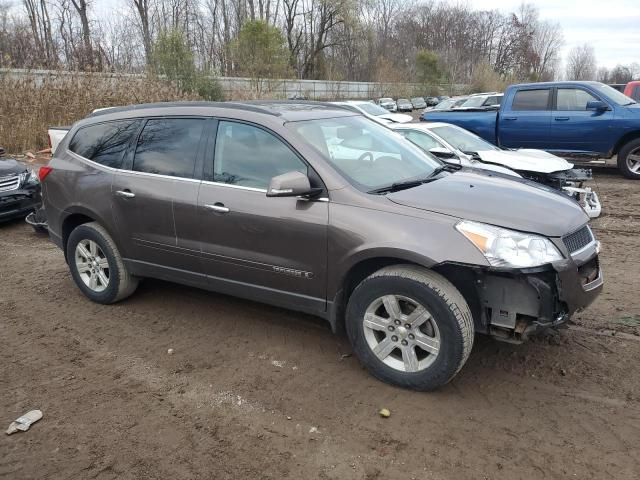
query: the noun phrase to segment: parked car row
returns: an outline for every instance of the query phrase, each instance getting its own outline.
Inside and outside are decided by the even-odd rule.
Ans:
[[[505,152],[454,126],[405,123],[393,120],[395,114],[370,102],[296,102],[182,102],[130,106],[99,111],[74,124],[61,140],[49,164],[39,170],[50,237],[63,251],[75,284],[90,300],[107,305],[132,295],[142,277],[154,277],[302,311],[325,318],[335,332],[345,330],[357,358],[378,379],[407,388],[430,391],[450,381],[468,360],[476,332],[518,344],[539,330],[564,324],[576,311],[589,305],[602,289],[603,279],[598,260],[599,244],[588,224],[589,216],[550,174],[571,166],[561,159]],[[537,162],[557,165],[548,172],[537,169],[545,185],[528,180]]]
[[[378,99],[376,103],[380,106],[390,111],[394,112],[399,111],[410,112],[414,110],[421,110],[431,106],[433,106],[448,98],[447,96],[441,96],[439,97],[424,97],[400,98],[396,100],[389,97],[385,97]]]

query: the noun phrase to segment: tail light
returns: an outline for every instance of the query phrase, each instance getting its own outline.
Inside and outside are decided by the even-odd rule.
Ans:
[[[44,181],[44,180],[54,168],[47,166],[41,166],[38,172],[38,175],[40,182]]]

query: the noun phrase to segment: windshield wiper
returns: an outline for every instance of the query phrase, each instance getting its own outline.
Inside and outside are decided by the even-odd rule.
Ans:
[[[438,175],[444,171],[450,170],[451,166],[445,164],[435,168],[428,176],[418,179],[411,179],[399,182],[396,182],[390,185],[368,191],[369,194],[377,194],[397,191],[412,188],[436,180]]]

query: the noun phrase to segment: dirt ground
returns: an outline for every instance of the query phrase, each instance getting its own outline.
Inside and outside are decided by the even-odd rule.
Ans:
[[[595,304],[574,318],[571,328],[517,347],[478,337],[468,363],[452,383],[436,393],[417,393],[384,385],[367,374],[352,355],[346,339],[334,336],[320,319],[159,281],[146,280],[132,298],[111,307],[90,303],[73,284],[61,252],[20,221],[0,226],[0,419],[6,425],[29,409],[40,408],[45,416],[27,432],[0,436],[0,478],[15,479],[346,479],[639,479],[640,471],[640,183],[622,179],[615,171],[601,170],[594,181],[603,201],[605,214],[593,224],[603,245],[602,260],[607,286]],[[392,410],[388,420],[377,416],[381,406]]]

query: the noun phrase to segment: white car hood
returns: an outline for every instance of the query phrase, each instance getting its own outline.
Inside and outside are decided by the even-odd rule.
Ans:
[[[412,121],[413,119],[410,115],[394,113],[387,113],[377,116],[379,118],[390,121],[396,123],[407,123]]]
[[[502,165],[507,167],[516,171],[528,171],[542,173],[549,173],[573,169],[573,164],[568,162],[564,159],[544,151],[532,149],[521,149],[513,151],[506,150],[486,151],[476,152],[483,162]]]

